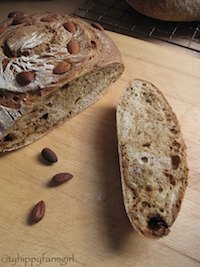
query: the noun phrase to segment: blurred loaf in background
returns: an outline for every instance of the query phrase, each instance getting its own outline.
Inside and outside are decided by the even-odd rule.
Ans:
[[[136,0],[127,0],[130,5],[139,12],[147,16],[162,20],[169,21],[196,21],[200,20],[200,0],[142,0],[144,1]]]

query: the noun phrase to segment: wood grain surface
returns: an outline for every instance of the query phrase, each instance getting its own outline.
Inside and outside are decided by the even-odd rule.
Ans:
[[[200,267],[200,214],[199,210],[200,196],[200,90],[200,63],[199,58],[188,55],[180,51],[113,33],[108,32],[109,36],[115,41],[123,56],[126,69],[125,73],[115,84],[111,86],[109,91],[100,101],[33,144],[14,152],[0,155],[1,190],[0,199],[0,239],[0,267],[13,266],[40,266],[55,267],[59,266],[112,267],[153,267],[157,266],[184,267]],[[115,113],[117,103],[129,80],[136,78],[146,79],[161,89],[179,119],[187,146],[189,173],[189,183],[179,216],[171,229],[171,233],[166,237],[157,241],[147,239],[139,235],[132,229],[125,212],[122,197],[117,149]],[[81,1],[43,1],[0,1],[1,19],[3,19],[9,11],[14,9],[32,12],[46,9],[64,12],[64,2],[69,13],[74,8],[79,5]],[[39,200],[44,200],[46,204],[46,214],[42,221],[34,225],[28,225],[27,219],[31,209]],[[71,172],[75,177],[59,187],[53,188],[48,186],[49,181],[57,172]],[[49,147],[57,153],[58,162],[50,166],[43,163],[40,159],[40,152],[45,147]]]

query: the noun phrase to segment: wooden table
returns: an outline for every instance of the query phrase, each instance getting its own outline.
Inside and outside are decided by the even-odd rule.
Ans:
[[[61,266],[112,267],[153,267],[157,266],[184,267],[193,267],[200,266],[200,157],[200,62],[198,57],[185,54],[184,50],[175,50],[171,47],[166,47],[108,32],[109,36],[115,41],[123,56],[126,69],[124,74],[110,89],[108,94],[100,101],[33,144],[15,152],[0,155],[1,188],[0,201],[1,212],[0,221],[0,266],[44,266],[52,267]],[[118,162],[115,117],[115,110],[120,96],[130,79],[141,78],[150,81],[160,88],[176,113],[180,121],[187,146],[189,169],[189,183],[181,211],[168,236],[158,241],[150,240],[138,235],[131,227],[124,210],[121,190],[119,166]],[[70,12],[83,1],[51,1],[0,1],[1,19],[12,9],[35,12],[43,9],[64,12]],[[33,205],[42,199],[47,203],[46,215],[40,223],[31,226],[27,224],[27,217]],[[50,188],[46,185],[55,173],[66,171],[74,173],[74,178],[63,186],[56,188]],[[57,153],[59,161],[52,166],[44,165],[38,160],[38,156],[43,147],[50,147]]]

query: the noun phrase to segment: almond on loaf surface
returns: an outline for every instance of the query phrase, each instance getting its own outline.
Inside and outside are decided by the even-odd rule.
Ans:
[[[187,183],[188,169],[187,167],[185,145],[181,132],[178,120],[160,90],[150,83],[142,80],[135,80],[130,82],[129,86],[121,98],[117,110],[117,123],[118,145],[123,194],[126,212],[133,226],[138,232],[147,237],[156,238],[162,237],[168,234],[169,230],[176,218],[180,209]]]
[[[103,96],[109,85],[116,81],[123,72],[124,68],[119,51],[114,43],[106,34],[101,26],[97,24],[91,25],[76,17],[70,17],[67,15],[49,13],[35,14],[25,14],[21,12],[13,12],[8,15],[8,18],[0,24],[0,151],[8,151],[20,148],[36,140],[55,127],[83,110]]]

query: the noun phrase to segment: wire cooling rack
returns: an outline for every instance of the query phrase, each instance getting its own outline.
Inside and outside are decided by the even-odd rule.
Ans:
[[[97,21],[103,25],[105,29],[117,32],[123,34],[135,37],[144,38],[151,38],[159,40],[172,44],[198,52],[200,52],[200,22],[189,22],[185,23],[175,22],[167,22],[154,19],[144,16],[136,11],[124,0],[89,0],[80,7],[74,12],[74,15],[93,21]]]

